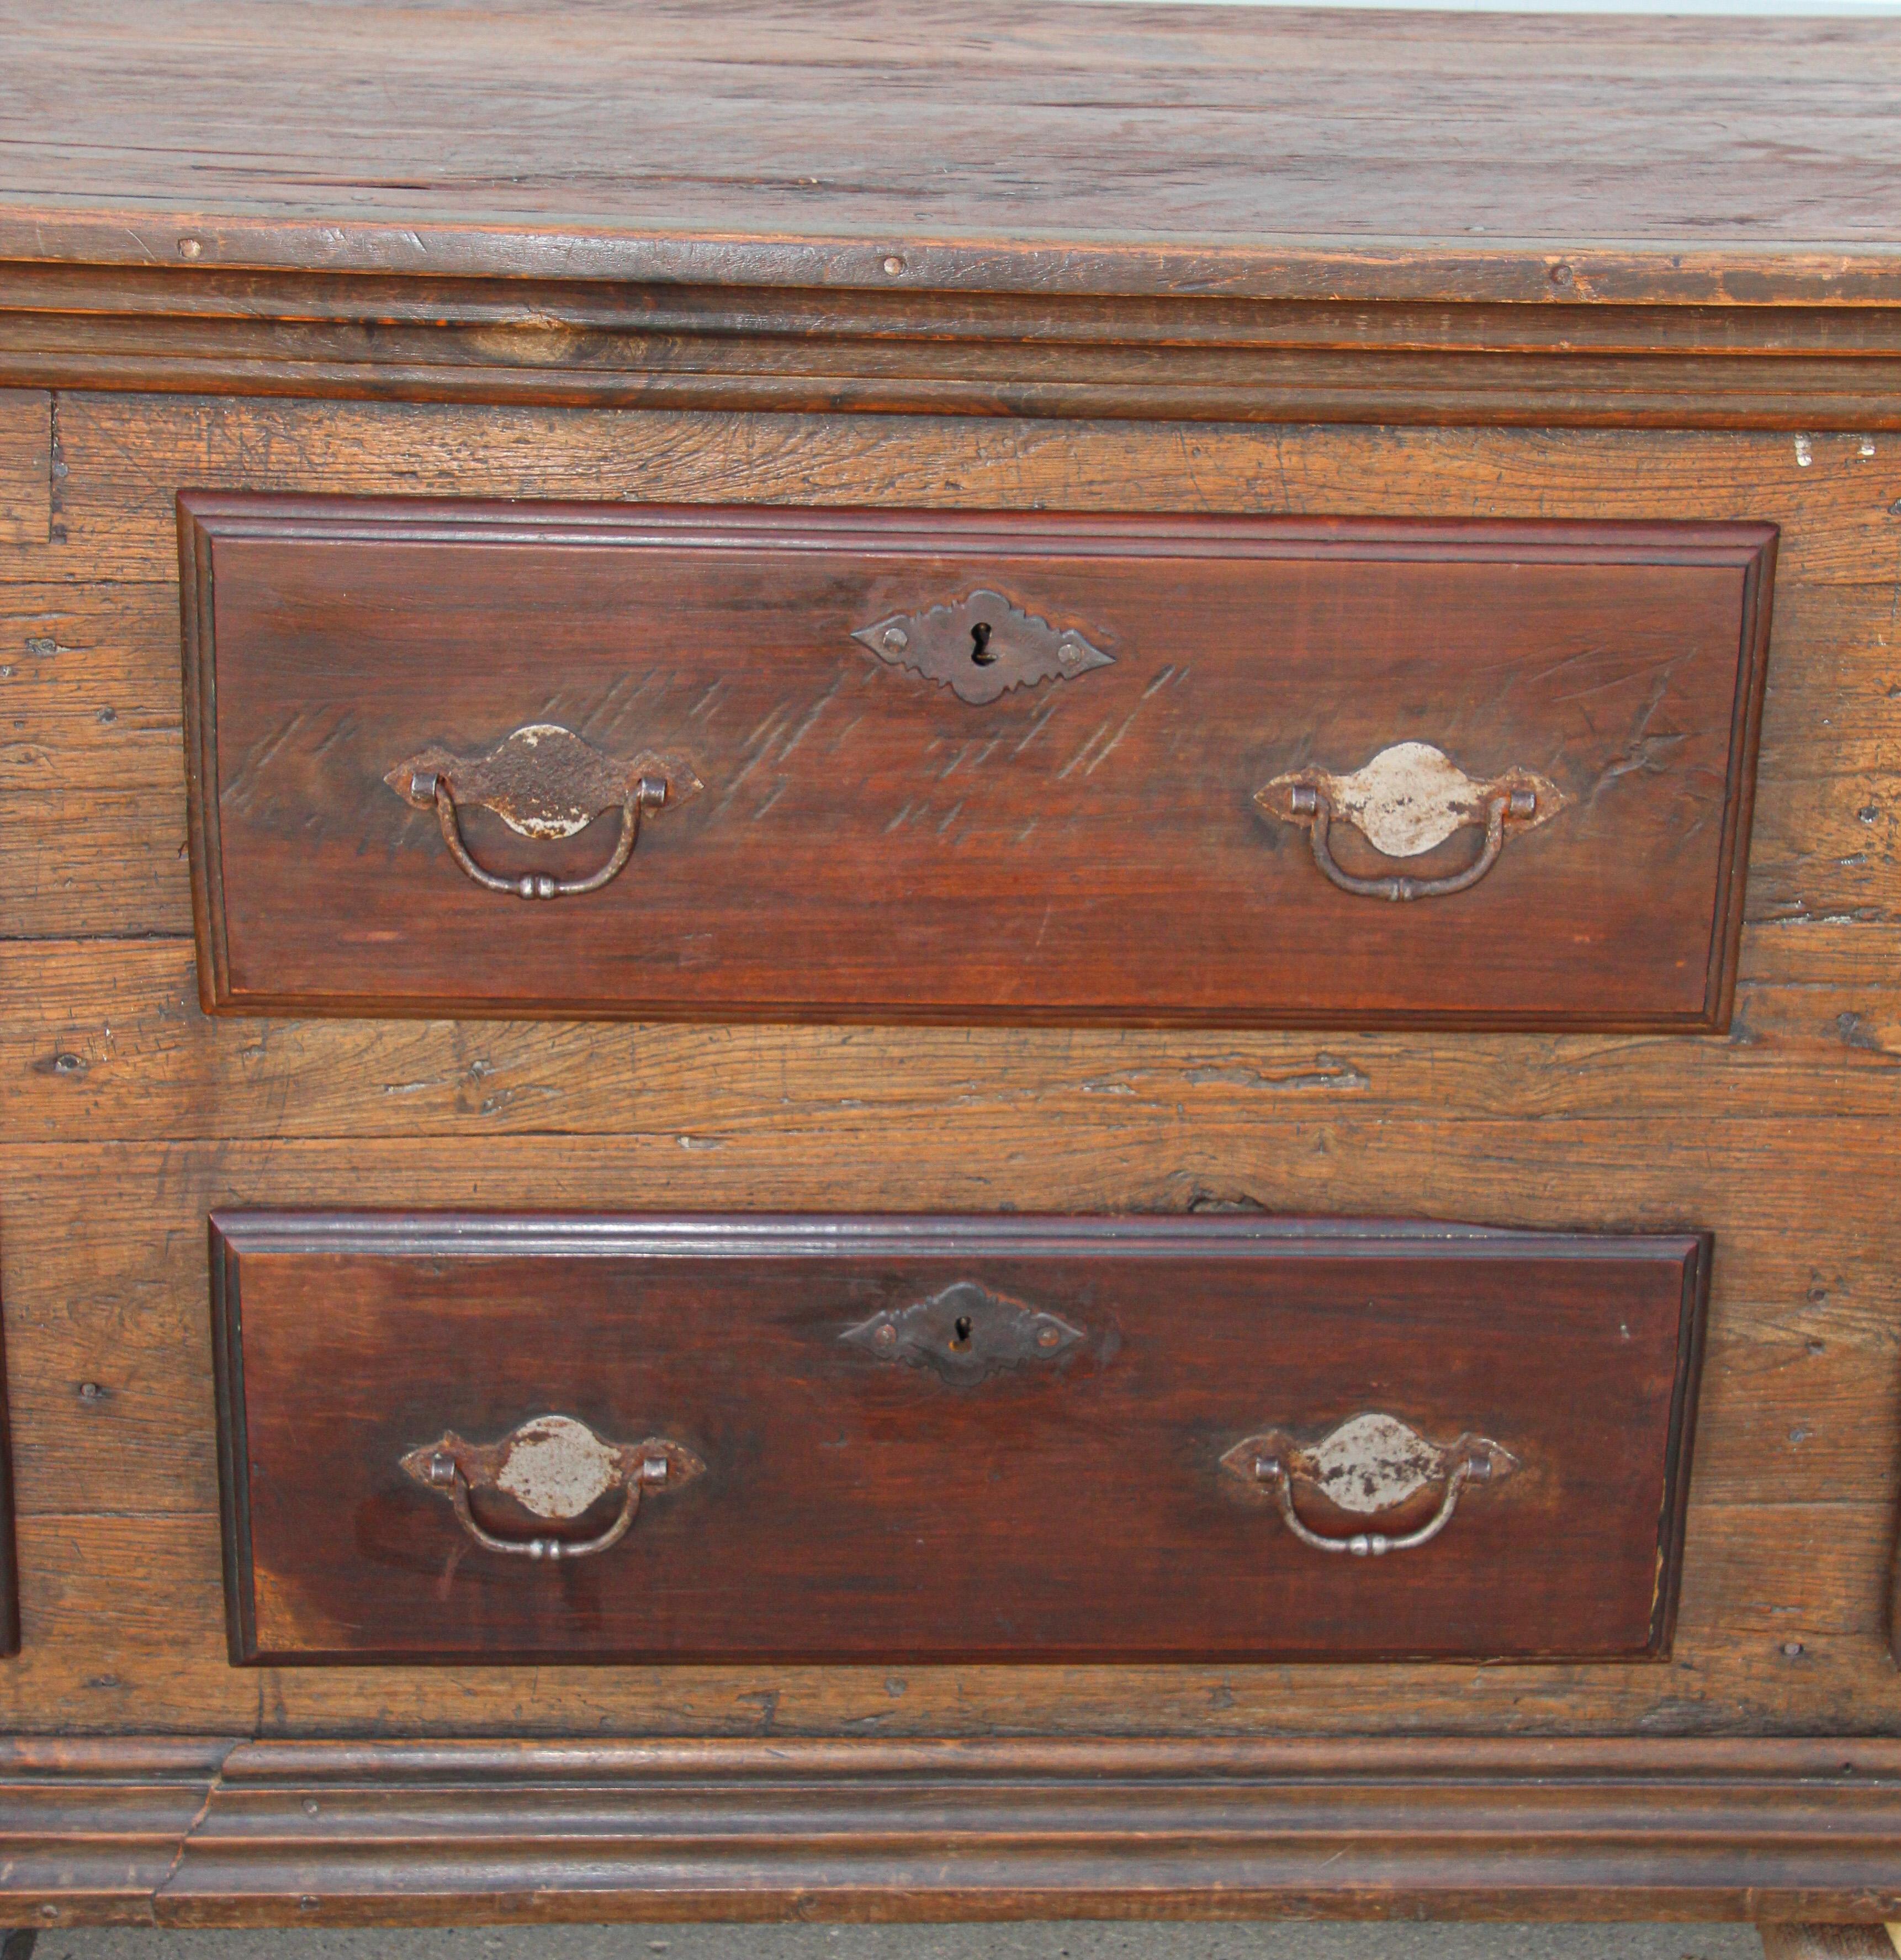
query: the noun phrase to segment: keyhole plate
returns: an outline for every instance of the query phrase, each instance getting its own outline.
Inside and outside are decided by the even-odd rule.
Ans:
[[[853,637],[890,667],[908,669],[951,689],[963,702],[979,705],[996,701],[1012,689],[1034,688],[1046,681],[1071,680],[1114,662],[1081,632],[1030,612],[994,589],[980,587],[954,602],[888,616],[854,632]]]
[[[842,1334],[842,1341],[866,1351],[878,1361],[930,1370],[954,1386],[971,1386],[998,1373],[1058,1361],[1088,1338],[1084,1330],[1048,1310],[996,1294],[975,1281],[960,1281],[929,1297],[901,1308],[885,1310]]]

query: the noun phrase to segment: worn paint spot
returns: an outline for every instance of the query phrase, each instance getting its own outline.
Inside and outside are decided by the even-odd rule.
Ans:
[[[1798,466],[1806,469],[1811,466],[1813,460],[1813,449],[1810,440],[1807,435],[1798,435],[1794,439],[1794,453]]]
[[[496,1473],[495,1484],[536,1516],[550,1520],[566,1520],[580,1516],[616,1485],[620,1475],[618,1453],[603,1443],[584,1424],[565,1416],[550,1415],[524,1425],[511,1440]]]
[[[1416,857],[1437,847],[1458,830],[1484,817],[1487,800],[1504,785],[1477,783],[1435,745],[1408,741],[1386,748],[1353,774],[1340,777],[1317,770],[1278,778],[1261,795],[1265,800],[1299,784],[1308,784],[1324,794],[1335,816],[1355,824],[1381,854],[1394,858]],[[1537,779],[1536,813],[1524,826],[1544,821],[1562,806],[1562,798],[1554,786]]]

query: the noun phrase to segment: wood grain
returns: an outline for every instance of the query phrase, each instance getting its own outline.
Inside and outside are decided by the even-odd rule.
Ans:
[[[1319,1112],[1376,1099],[1387,1112],[1519,1118],[1632,1116],[1707,1106],[1731,1120],[1892,1115],[1901,1087],[1901,931],[1852,924],[1753,928],[1744,937],[1737,1019],[1727,1037],[1250,1033],[1220,1038],[1151,1030],[917,1029],[874,1040],[851,1029],[493,1021],[377,1023],[205,1016],[198,1005],[196,961],[189,941],[37,940],[0,943],[0,1079],[16,1141],[370,1136],[457,1138],[658,1131],[688,1111],[690,1129],[726,1136],[770,1132],[794,1106],[812,1122],[921,1126],[979,1093],[1004,1107],[1032,1100],[1054,1122],[1093,1124],[1102,1110],[1225,1124],[1275,1110]]]
[[[11,1411],[7,1395],[4,1343],[0,1340],[0,1656],[18,1654],[21,1638],[14,1514]]]
[[[1901,1722],[1883,1634],[1896,1463],[1895,1260],[1885,1195],[1897,1174],[1892,1123],[1400,1122],[1123,1118],[1110,1101],[1059,1125],[1023,1097],[1003,1114],[966,1098],[928,1123],[863,1129],[853,1112],[822,1128],[802,1120],[796,1163],[779,1134],[689,1139],[673,1131],[614,1140],[499,1138],[447,1159],[405,1142],[16,1149],[11,1157],[1,1274],[19,1422],[62,1443],[21,1463],[26,1651],[0,1678],[10,1726],[109,1727],[134,1706],[181,1727],[227,1722],[483,1727],[772,1723],[824,1730],[871,1717],[919,1732],[1016,1722],[1281,1727],[1586,1726],[1850,1729]],[[1034,1694],[1020,1669],[927,1669],[894,1704],[881,1672],[769,1670],[697,1676],[517,1672],[419,1687],[390,1670],[276,1672],[246,1701],[222,1662],[203,1214],[218,1204],[358,1203],[367,1189],[393,1204],[610,1208],[636,1188],[653,1204],[810,1206],[846,1193],[874,1208],[1049,1202],[1076,1209],[1244,1201],[1364,1214],[1412,1204],[1526,1226],[1715,1224],[1721,1238],[1676,1658],[1654,1686],[1610,1669],[1444,1669],[1058,1671]],[[72,1604],[35,1621],[52,1584]]]
[[[42,391],[27,389],[0,388],[0,549],[27,552],[48,543],[51,519],[50,396]]]
[[[603,286],[576,281],[204,272],[183,268],[14,266],[0,284],[0,382],[40,387],[718,411],[873,412],[1230,422],[1893,430],[1901,421],[1893,389],[1901,310],[1890,307],[1575,304],[1457,307],[1190,298],[1099,299],[1054,293],[978,294]]]
[[[1733,985],[1775,558],[1775,533],[1759,527],[1428,525],[626,506],[231,498],[190,491],[180,501],[196,912],[206,1007],[352,1013],[523,1012],[686,1019],[1724,1029]],[[1421,741],[1473,775],[1540,784],[1485,877],[1471,818],[1422,856],[1383,855],[1337,816],[1328,862],[1455,887],[1444,899],[1400,906],[1340,890],[1286,812],[1285,771],[1358,768]],[[481,805],[475,776],[507,753],[532,796],[553,740],[596,760],[580,836],[526,842]],[[449,839],[488,877],[578,880],[572,900],[531,909],[462,875],[413,786],[422,751],[462,786]],[[586,884],[625,827],[623,774],[641,756],[705,791],[649,817],[628,870],[597,892]],[[506,749],[524,724],[563,732]],[[960,607],[936,658],[931,622]]]
[[[602,1920],[1087,1917],[1680,1916],[1890,1910],[1896,1770],[1891,1743],[1602,1741],[753,1741],[260,1742],[221,1737],[6,1743],[0,1815],[13,1860],[10,1898],[43,1926],[104,1922],[209,1927],[318,1917],[330,1923],[459,1923],[564,1916]],[[1845,1952],[1859,1928],[1817,1929]]]
[[[1358,21],[1317,13],[989,5],[954,11],[919,0],[869,16],[841,0],[817,10],[758,0],[711,13],[676,0],[574,11],[556,46],[525,5],[392,18],[368,5],[205,8],[168,0],[103,10],[60,30],[24,3],[6,21],[17,79],[4,104],[10,174],[0,250],[25,260],[521,275],[847,287],[1339,294],[1350,298],[1892,299],[1895,179],[1880,162],[1901,42],[1887,23],[1592,21],[1409,18],[1370,43]]]
[[[1231,1217],[1162,1220],[503,1218],[219,1211],[212,1225],[230,1628],[234,1662],[801,1659],[888,1663],[1431,1657],[1633,1659],[1667,1654],[1681,1547],[1680,1511],[1700,1355],[1708,1242],[1692,1238],[1451,1234],[1443,1227],[1337,1227]],[[443,1493],[419,1488],[400,1459],[449,1433],[484,1446],[553,1413],[618,1446],[664,1437],[700,1467],[642,1497],[632,1532],[598,1557],[549,1564],[468,1545]],[[1444,1446],[1482,1436],[1483,1478],[1414,1489],[1367,1517],[1304,1490],[1296,1511],[1329,1538],[1415,1532],[1457,1504],[1429,1556],[1329,1557],[1283,1529],[1263,1491],[1229,1475],[1224,1452],[1269,1428],[1311,1443],[1374,1411]],[[979,1314],[1056,1316],[1074,1345],[971,1379],[946,1376],[843,1337],[960,1287],[965,1347],[983,1351]],[[503,1544],[593,1540],[623,1507],[619,1488],[557,1525],[498,1491],[481,1489],[470,1513]]]
[[[174,501],[179,489],[875,507],[1362,516],[1776,523],[1781,529],[1778,584],[1890,583],[1901,521],[1890,508],[1901,492],[1893,441],[1853,431],[1815,431],[1803,452],[1787,433],[1224,427],[930,416],[591,412],[560,409],[218,399],[95,394],[62,395],[59,419],[65,550],[29,578],[171,583],[177,576]]]
[[[1135,484],[1151,508],[1470,516],[1575,514],[1601,508],[1627,520],[1683,514],[1782,525],[1778,605],[1749,907],[1759,919],[1897,917],[1900,814],[1883,781],[1901,762],[1901,702],[1890,677],[1895,494],[1876,438],[1815,438],[1806,469],[1787,437],[1598,436],[1505,431],[1167,431],[1078,425],[1053,443],[1028,425],[756,417],[592,416],[571,412],[129,402],[101,396],[62,399],[64,547],[15,560],[5,629],[24,657],[0,658],[0,702],[14,702],[14,746],[0,758],[0,832],[10,854],[0,921],[8,934],[188,931],[182,777],[175,740],[173,499],[179,485],[523,495],[755,496],[843,504],[884,494],[926,505],[1115,507]],[[28,653],[49,641],[82,657]]]

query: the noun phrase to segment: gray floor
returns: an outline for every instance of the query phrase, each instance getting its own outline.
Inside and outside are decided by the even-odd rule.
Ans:
[[[891,1927],[788,1926],[591,1927],[401,1932],[164,1933],[140,1930],[42,1933],[34,1960],[1762,1960],[1759,1939],[1749,1926],[1316,1925],[1289,1923],[1230,1926],[1065,1923],[1028,1925]]]

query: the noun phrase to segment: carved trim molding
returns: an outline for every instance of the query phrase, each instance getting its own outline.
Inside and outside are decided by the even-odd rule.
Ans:
[[[470,1923],[563,1917],[593,1920],[1377,1917],[1482,1911],[1514,1918],[1717,1918],[1875,1921],[1901,1916],[1901,1742],[1717,1739],[1085,1740],[772,1739],[739,1740],[456,1742],[0,1741],[0,1828],[9,1849],[0,1898],[21,1924]]]

